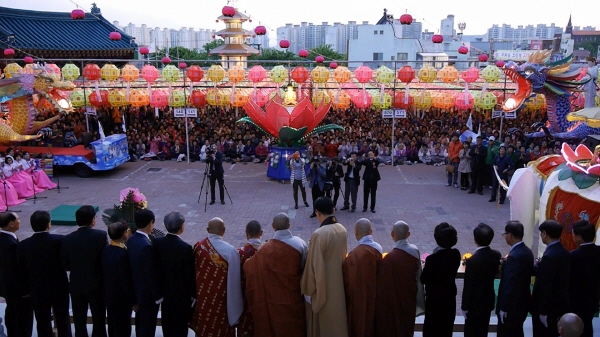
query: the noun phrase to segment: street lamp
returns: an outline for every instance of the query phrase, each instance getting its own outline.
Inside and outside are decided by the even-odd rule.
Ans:
[[[464,31],[466,27],[466,23],[464,22],[460,22],[459,21],[458,26],[460,33],[459,32],[460,39],[462,42],[463,32]]]

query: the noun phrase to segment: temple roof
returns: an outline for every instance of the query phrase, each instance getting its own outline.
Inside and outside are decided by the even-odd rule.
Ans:
[[[241,36],[243,35],[250,36],[254,34],[253,32],[239,28],[226,28],[215,33],[215,35],[220,36],[226,37],[233,36]]]
[[[384,25],[389,23],[389,19],[387,13],[387,9],[384,8],[384,12],[383,15],[376,24],[377,25]]]
[[[218,17],[218,19],[223,21],[232,20],[241,20],[246,21],[250,20],[250,17],[245,14],[240,12],[239,9],[236,8],[236,13],[233,17],[229,17],[222,15]]]
[[[260,51],[254,48],[244,44],[224,44],[209,51],[211,54],[226,55],[245,55],[260,54]]]
[[[84,19],[74,20],[69,12],[50,12],[34,11],[0,7],[0,50],[9,47],[15,49],[15,58],[24,56],[28,52],[36,57],[53,58],[133,58],[137,45],[134,38],[121,31],[102,16],[99,9],[95,6],[91,9],[95,14],[87,12]],[[118,31],[123,38],[119,41],[110,41],[109,34],[114,31]]]

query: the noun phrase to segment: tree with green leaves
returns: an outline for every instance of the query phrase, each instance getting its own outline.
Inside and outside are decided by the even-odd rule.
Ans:
[[[347,60],[346,54],[341,54],[333,50],[331,45],[321,45],[309,50],[308,60],[314,60],[318,55],[322,55],[326,61],[343,61]]]
[[[598,47],[600,45],[600,41],[581,41],[583,42],[579,42],[575,43],[574,48],[575,49],[583,48],[584,49],[590,51],[590,57],[597,57]]]
[[[202,46],[202,49],[208,54],[210,54],[210,51],[215,48],[224,44],[224,40],[220,39],[214,39],[214,40]]]
[[[299,60],[299,58],[294,54],[286,50],[284,51],[273,48],[268,49],[261,49],[261,53],[257,55],[252,55],[247,58],[250,60],[287,60],[285,61]]]

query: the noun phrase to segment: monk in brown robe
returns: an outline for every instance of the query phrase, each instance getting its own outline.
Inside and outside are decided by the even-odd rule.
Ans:
[[[382,259],[382,246],[373,241],[371,223],[368,219],[362,218],[355,223],[355,237],[359,244],[356,248],[349,253],[343,264],[343,270],[349,337],[375,337],[375,317],[376,281],[377,271],[379,264]]]
[[[254,319],[254,335],[262,337],[306,337],[305,305],[300,286],[300,281],[308,248],[305,242],[297,236],[292,236],[290,229],[290,221],[286,213],[279,213],[273,220],[272,226],[275,231],[273,239],[263,244],[253,257],[244,264],[243,271],[246,276],[246,294],[250,311]]]
[[[334,206],[332,200],[326,197],[319,197],[314,204],[315,214],[321,225],[311,236],[309,251],[304,272],[301,281],[302,292],[306,298],[307,324],[307,337],[348,337],[348,331],[342,266],[347,250],[347,232],[344,226],[339,223],[334,215]]]
[[[214,218],[209,221],[207,230],[209,234],[207,238],[198,242],[194,246],[196,285],[196,304],[190,324],[190,328],[200,337],[235,337],[235,328],[243,311],[243,300],[241,290],[241,269],[239,252],[222,238],[225,233],[225,225],[222,219]]]
[[[390,337],[405,337],[414,335],[415,314],[422,312],[422,305],[424,301],[423,288],[419,281],[420,275],[422,269],[419,252],[416,246],[408,243],[406,239],[410,236],[409,227],[404,221],[399,221],[394,224],[391,235],[395,243],[393,248],[380,263],[377,275],[376,320],[376,335]]]
[[[247,242],[243,247],[238,249],[242,269],[246,261],[253,256],[257,252],[261,245],[260,239],[263,234],[262,228],[259,222],[255,220],[251,220],[246,226],[246,231]],[[254,336],[254,323],[253,318],[249,310],[247,299],[245,295],[245,275],[242,270],[241,281],[242,289],[242,294],[244,301],[244,309],[237,327],[238,331],[238,336],[250,337]]]

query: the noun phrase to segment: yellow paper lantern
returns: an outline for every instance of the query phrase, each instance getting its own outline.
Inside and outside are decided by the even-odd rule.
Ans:
[[[132,90],[130,93],[129,99],[129,103],[134,107],[138,107],[147,106],[149,103],[149,96],[146,90]]]
[[[438,73],[438,75],[441,80],[446,83],[450,83],[454,82],[458,79],[459,75],[459,74],[456,68],[452,65],[445,65]]]
[[[229,104],[229,95],[226,91],[222,90],[215,90],[214,88],[208,90],[206,96],[208,104],[212,106],[224,106]]]
[[[128,64],[129,65],[125,65],[121,71],[121,74],[124,81],[129,82],[133,81],[137,81],[140,75],[140,71],[134,65]],[[63,73],[64,75],[64,71],[63,69]]]
[[[76,88],[71,92],[71,96],[70,98],[72,106],[76,108],[82,107],[87,105],[86,98],[84,92],[84,90],[80,88]]]
[[[181,107],[185,106],[186,101],[185,98],[186,96],[183,90],[173,90],[171,95],[170,95],[168,104],[172,107]]]
[[[350,107],[351,99],[348,93],[342,91],[337,98],[337,100],[334,96],[333,102],[333,106],[338,109],[346,110]]]
[[[433,106],[437,108],[444,109],[449,109],[453,107],[455,102],[455,99],[452,94],[444,92],[442,93],[437,93],[433,95]]]
[[[481,73],[481,76],[486,82],[491,83],[497,82],[500,79],[501,75],[501,70],[496,66],[491,64],[487,66],[486,66]]]
[[[480,91],[473,94],[475,107],[485,110],[490,110],[494,109],[497,103],[497,97],[490,92],[485,92],[485,93],[482,98]]]
[[[395,75],[393,71],[387,67],[383,65],[382,64],[375,72],[375,77],[376,81],[380,84],[387,84],[393,82],[395,78]],[[374,98],[374,105],[375,103],[375,96]]]
[[[341,84],[347,82],[351,79],[352,75],[351,71],[346,67],[344,66],[338,66],[334,71],[334,75],[333,75],[336,82]]]
[[[20,72],[23,68],[19,65],[18,64],[13,62],[14,63],[9,63],[4,69],[4,74],[6,79],[11,78],[16,75],[20,75]]]
[[[234,98],[232,104],[232,106],[237,107],[243,107],[246,103],[248,100],[248,95],[243,93],[241,90],[236,90],[234,94]]]
[[[417,76],[421,82],[428,83],[432,83],[437,77],[437,70],[433,67],[429,65],[426,65],[419,70]]]
[[[100,72],[101,76],[102,79],[106,81],[115,81],[120,75],[120,70],[113,64],[109,64],[107,63],[102,67]]]
[[[80,76],[80,69],[75,65],[71,63],[68,63],[63,66],[62,70],[62,74],[64,79],[69,81],[73,81],[77,80]]]
[[[432,105],[432,98],[431,94],[427,91],[424,91],[417,93],[413,96],[414,98],[414,104],[416,108],[421,109],[429,109]]]
[[[378,91],[372,95],[372,106],[378,109],[385,109],[390,108],[393,102],[393,98],[389,93],[385,92],[383,98],[383,103],[381,99],[380,92]]]
[[[329,70],[323,66],[316,66],[311,72],[311,77],[313,81],[313,82],[322,84],[327,82],[329,78],[330,74]]]
[[[164,79],[168,82],[176,82],[180,77],[180,70],[178,69],[173,65],[169,64],[164,67],[161,74]]]
[[[279,65],[274,67],[273,68],[269,73],[269,78],[274,82],[278,84],[280,84],[286,81],[288,77],[288,71],[283,66]]]
[[[326,91],[322,90],[318,90],[314,95],[313,93],[312,101],[314,106],[317,107],[322,104],[325,105],[331,103],[331,98],[327,93]]]
[[[213,83],[217,83],[221,82],[224,78],[226,74],[226,71],[219,65],[212,65],[207,71],[207,76]]]
[[[125,93],[121,90],[115,89],[113,89],[109,91],[108,99],[111,106],[112,107],[120,107],[128,105],[129,102],[127,101]]]
[[[245,77],[246,72],[243,68],[237,65],[233,65],[228,71],[227,74],[229,81],[233,83],[237,83],[243,80]]]

